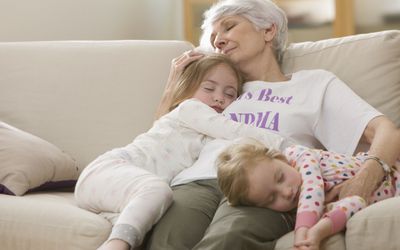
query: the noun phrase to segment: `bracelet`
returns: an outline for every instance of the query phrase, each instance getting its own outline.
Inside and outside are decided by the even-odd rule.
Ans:
[[[368,160],[374,160],[379,163],[379,164],[383,169],[386,175],[387,175],[391,173],[391,167],[382,160],[379,158],[375,156],[367,156],[364,160],[364,162]]]

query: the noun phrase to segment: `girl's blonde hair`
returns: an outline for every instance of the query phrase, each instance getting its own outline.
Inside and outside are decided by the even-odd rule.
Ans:
[[[199,87],[204,78],[209,71],[216,66],[220,64],[224,64],[231,68],[235,75],[237,79],[238,83],[237,89],[238,91],[237,95],[239,96],[242,90],[242,86],[244,79],[242,73],[230,59],[224,55],[215,53],[207,53],[205,56],[189,64],[184,70],[173,90],[171,105],[168,109],[170,111],[177,107],[180,103],[186,100],[191,98]]]
[[[269,159],[278,159],[287,162],[286,158],[280,151],[267,147],[256,139],[248,138],[241,138],[236,142],[224,149],[222,153],[220,153],[216,161],[218,178],[218,183],[223,194],[227,197],[229,204],[233,206],[240,205],[254,205],[247,198],[249,187],[249,181],[247,173],[253,169],[260,160]]]

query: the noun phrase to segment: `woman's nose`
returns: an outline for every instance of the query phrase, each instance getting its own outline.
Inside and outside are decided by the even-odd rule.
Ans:
[[[226,40],[222,37],[219,35],[217,35],[214,41],[214,47],[218,50],[222,50],[225,46],[226,44]]]

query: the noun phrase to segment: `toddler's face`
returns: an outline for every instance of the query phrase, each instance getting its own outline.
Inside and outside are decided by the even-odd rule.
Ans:
[[[237,98],[238,86],[238,81],[234,72],[230,67],[222,63],[211,69],[207,74],[206,74],[199,87],[193,96],[195,98],[201,101],[214,109],[219,113],[220,113],[231,103]]]
[[[284,161],[276,159],[264,159],[258,163],[254,168],[248,172],[249,184],[248,200],[253,204],[257,206],[271,209],[282,212],[289,211],[297,207],[300,193],[301,184],[302,182],[300,173]]]

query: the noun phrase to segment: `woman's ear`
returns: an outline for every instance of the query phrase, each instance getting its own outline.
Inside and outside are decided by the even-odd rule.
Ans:
[[[271,42],[274,38],[276,34],[276,24],[273,23],[270,27],[265,29],[264,38],[266,42]]]

